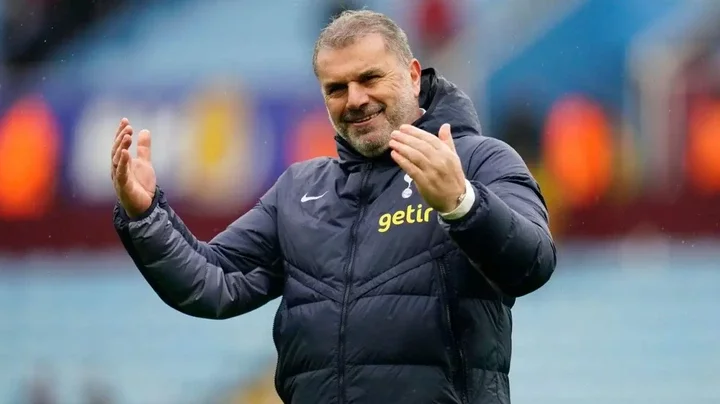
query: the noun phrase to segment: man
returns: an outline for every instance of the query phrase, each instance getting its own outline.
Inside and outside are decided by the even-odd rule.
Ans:
[[[150,132],[140,131],[136,159],[127,152],[134,132],[125,118],[121,122],[112,151],[113,179],[119,200],[113,220],[123,244],[147,281],[168,305],[191,316],[219,319],[238,316],[282,295],[272,332],[278,353],[276,388],[284,403],[354,403],[509,403],[509,373],[512,323],[510,310],[516,298],[540,288],[549,278],[555,267],[555,248],[547,226],[547,213],[539,189],[519,156],[505,143],[480,135],[480,126],[471,101],[460,90],[430,69],[424,71],[413,57],[405,34],[389,17],[369,11],[347,11],[325,28],[316,43],[313,62],[331,121],[335,128],[339,159],[319,158],[291,165],[253,208],[207,244],[196,239],[169,206],[156,182],[150,161]]]

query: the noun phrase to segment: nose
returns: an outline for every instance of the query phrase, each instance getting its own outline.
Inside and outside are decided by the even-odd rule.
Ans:
[[[364,87],[357,83],[351,82],[348,86],[348,90],[347,109],[361,109],[365,105],[369,103],[369,97]]]

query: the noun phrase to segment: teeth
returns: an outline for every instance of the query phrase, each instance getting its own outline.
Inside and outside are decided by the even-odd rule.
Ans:
[[[377,116],[381,112],[378,112],[374,114],[362,119],[354,121],[356,122],[354,123],[360,123],[368,121],[373,118]]]

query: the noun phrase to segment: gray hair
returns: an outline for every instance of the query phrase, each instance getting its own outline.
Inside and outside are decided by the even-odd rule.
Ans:
[[[380,34],[384,39],[388,50],[396,55],[401,62],[409,64],[413,56],[406,33],[391,19],[384,14],[368,10],[347,10],[343,12],[322,30],[315,44],[312,62],[314,72],[317,77],[317,57],[320,49],[340,49],[352,44],[358,39],[371,34]]]

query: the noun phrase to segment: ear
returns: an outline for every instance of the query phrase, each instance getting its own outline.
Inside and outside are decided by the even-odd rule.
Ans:
[[[419,97],[421,85],[421,75],[422,69],[420,63],[417,59],[413,59],[411,62],[409,67],[412,84],[415,97]]]

